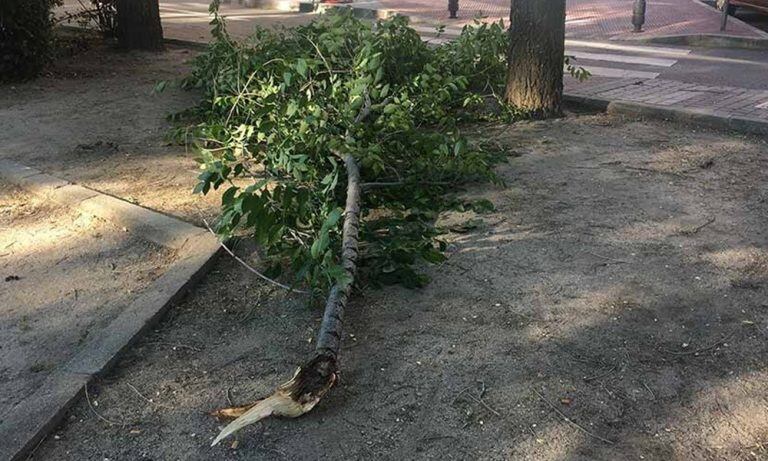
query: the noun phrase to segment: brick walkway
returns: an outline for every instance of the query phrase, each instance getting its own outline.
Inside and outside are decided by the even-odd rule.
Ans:
[[[768,90],[757,90],[723,86],[709,86],[662,79],[649,79],[645,80],[629,79],[593,78],[585,82],[578,82],[568,77],[566,84],[566,92],[570,95],[610,101],[634,102],[663,107],[690,109],[725,118],[739,117],[761,121],[768,125]]]
[[[606,100],[650,104],[662,107],[702,110],[721,117],[745,117],[768,123],[768,91],[728,87],[705,86],[655,78],[612,78],[597,76],[582,83],[567,78],[566,89],[568,95]],[[630,14],[632,0],[568,0],[568,38],[623,38],[631,27]],[[712,9],[694,0],[649,0],[647,34],[703,33],[719,26],[719,15]],[[166,38],[205,43],[209,40],[208,0],[161,0],[161,12]],[[238,7],[236,3],[222,6],[222,12],[227,16],[230,33],[236,37],[246,37],[257,23],[263,26],[294,25],[310,21],[313,15],[302,15]],[[448,14],[435,4],[447,4],[447,0],[377,0],[380,5],[393,6],[406,13],[431,18],[442,18]],[[459,0],[465,15],[480,13],[500,17],[505,14],[505,5],[509,0]],[[738,21],[730,21],[728,34],[756,37],[768,35]],[[373,2],[360,0],[355,4],[361,6]],[[73,6],[77,0],[66,0],[65,5]],[[450,23],[452,31],[460,23]]]
[[[697,0],[648,0],[646,22],[643,33],[639,34],[632,33],[631,17],[633,0],[567,0],[567,34],[569,38],[613,39],[651,37],[673,35],[706,34],[722,34],[719,30],[721,14]],[[491,20],[508,18],[509,0],[459,0],[460,7],[459,20],[448,20],[447,0],[358,0],[359,5],[395,10],[408,15],[459,25],[472,22],[475,16],[486,16]],[[766,38],[768,34],[738,20],[730,18],[725,34],[753,38]]]

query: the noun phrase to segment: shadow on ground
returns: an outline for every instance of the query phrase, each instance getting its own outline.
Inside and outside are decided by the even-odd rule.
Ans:
[[[469,193],[493,200],[497,210],[481,217],[487,225],[470,233],[450,236],[455,251],[443,266],[427,268],[434,282],[421,291],[392,288],[359,292],[350,310],[341,384],[313,413],[295,421],[271,420],[247,430],[221,448],[208,447],[221,425],[206,414],[211,409],[254,399],[284,380],[309,352],[320,313],[305,307],[304,301],[267,288],[232,261],[224,258],[204,283],[122,361],[115,372],[91,388],[91,403],[82,402],[71,411],[66,422],[37,450],[36,459],[530,459],[534,460],[651,459],[753,459],[767,456],[763,445],[768,437],[766,349],[768,258],[766,247],[766,143],[760,140],[603,116],[580,115],[557,121],[485,128],[514,158],[500,170],[508,185]],[[451,215],[445,221],[468,219],[469,215]]]

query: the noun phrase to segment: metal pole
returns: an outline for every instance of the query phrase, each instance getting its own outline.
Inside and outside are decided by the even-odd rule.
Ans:
[[[720,31],[725,31],[726,29],[730,8],[730,0],[724,0],[722,10],[722,14]]]
[[[635,0],[634,3],[633,10],[632,23],[634,27],[634,32],[642,32],[642,27],[645,23],[646,7],[646,0]]]
[[[448,10],[450,14],[449,18],[454,19],[458,18],[457,17],[457,13],[459,9],[459,0],[448,0]]]

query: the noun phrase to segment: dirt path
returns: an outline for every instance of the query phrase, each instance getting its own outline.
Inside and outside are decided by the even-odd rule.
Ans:
[[[446,264],[428,269],[434,281],[422,291],[393,288],[358,293],[351,307],[341,386],[311,414],[296,421],[272,420],[243,432],[232,446],[208,448],[220,425],[205,413],[219,406],[251,400],[283,381],[311,350],[309,342],[320,316],[301,300],[274,293],[230,260],[224,258],[208,279],[118,366],[117,371],[91,390],[100,415],[119,424],[107,425],[83,401],[70,414],[67,422],[38,449],[35,459],[398,459],[665,460],[765,458],[768,428],[766,359],[768,256],[766,248],[768,151],[765,141],[603,116],[575,115],[564,120],[486,128],[485,136],[496,136],[513,158],[500,169],[507,186],[471,192],[494,201],[498,210],[482,217],[486,225],[467,234],[452,235],[453,254]],[[445,216],[457,223],[471,216]]]

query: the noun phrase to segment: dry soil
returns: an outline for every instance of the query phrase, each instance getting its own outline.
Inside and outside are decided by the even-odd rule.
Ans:
[[[270,289],[230,259],[222,259],[208,278],[174,309],[158,329],[136,345],[112,373],[91,388],[92,406],[82,400],[35,454],[34,459],[157,459],[381,459],[680,460],[758,459],[768,457],[767,303],[768,149],[765,140],[653,122],[600,115],[571,114],[562,120],[482,127],[477,135],[496,138],[511,160],[499,168],[505,187],[477,187],[466,194],[491,200],[497,210],[480,217],[486,224],[468,233],[448,236],[453,245],[449,261],[426,269],[434,281],[421,291],[393,287],[356,293],[349,310],[340,384],[311,414],[297,420],[270,420],[246,430],[222,447],[208,447],[222,424],[206,414],[215,408],[253,400],[283,381],[308,355],[320,314],[301,299]],[[4,153],[165,211],[191,217],[198,202],[186,193],[194,182],[191,156],[162,144],[163,114],[189,105],[195,96],[176,92],[151,97],[152,82],[183,73],[183,49],[160,55],[87,54],[78,62],[86,74],[106,62],[110,70],[76,79],[47,78],[1,95],[2,117],[17,116],[1,134]],[[119,144],[96,155],[78,154],[78,144],[93,145],[99,141]],[[461,223],[475,215],[444,215],[443,221]]]

